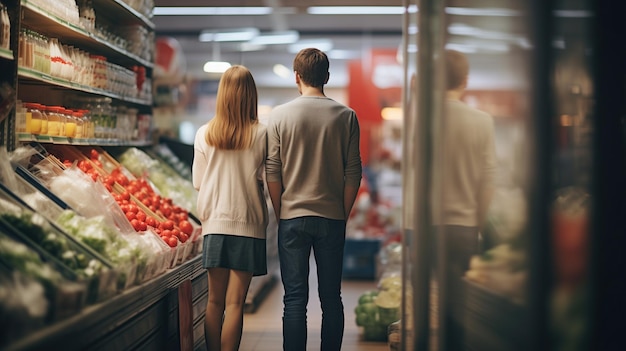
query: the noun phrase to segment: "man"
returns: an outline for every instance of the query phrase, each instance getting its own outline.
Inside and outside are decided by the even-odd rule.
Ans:
[[[270,116],[268,128],[268,155],[266,163],[266,171],[269,194],[279,223],[278,240],[281,277],[284,289],[283,334],[283,347],[285,351],[306,351],[307,331],[306,314],[309,292],[308,278],[310,253],[313,249],[317,269],[318,289],[322,312],[321,350],[340,350],[343,336],[344,324],[344,311],[341,295],[341,282],[346,223],[356,197],[362,174],[361,158],[359,148],[359,126],[355,111],[325,96],[324,87],[329,78],[329,62],[325,53],[313,48],[300,50],[293,62],[296,85],[301,96],[274,109]]]
[[[462,316],[464,295],[462,278],[469,267],[469,261],[473,255],[479,254],[478,235],[485,223],[487,212],[493,191],[493,184],[496,167],[494,127],[493,118],[486,113],[473,108],[460,101],[467,85],[469,66],[467,59],[462,53],[447,49],[444,56],[446,68],[446,98],[441,133],[442,139],[438,146],[442,148],[436,157],[436,162],[440,162],[436,167],[440,173],[440,177],[434,177],[433,218],[437,239],[444,239],[446,280],[445,285],[445,324],[448,334],[446,350],[458,350],[463,347]]]

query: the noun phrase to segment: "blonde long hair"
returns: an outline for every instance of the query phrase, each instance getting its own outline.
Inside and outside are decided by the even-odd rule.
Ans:
[[[258,122],[257,114],[258,96],[255,82],[252,75],[248,69],[240,64],[231,67],[222,75],[218,88],[216,102],[216,115],[208,124],[205,140],[208,144],[218,149],[235,150],[247,149],[253,144],[255,128]]]

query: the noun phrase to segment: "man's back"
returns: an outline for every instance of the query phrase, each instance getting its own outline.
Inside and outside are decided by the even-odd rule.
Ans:
[[[435,206],[435,224],[458,225],[472,227],[478,226],[480,221],[479,214],[485,212],[482,193],[490,190],[495,172],[495,155],[493,121],[491,116],[483,112],[470,107],[460,101],[448,100],[445,106],[444,121],[442,135],[444,140],[442,152],[442,175],[434,181],[440,181],[441,196],[441,206]],[[436,211],[440,208],[441,212]]]
[[[318,216],[331,219],[344,219],[344,183],[359,185],[361,174],[361,165],[359,149],[359,125],[353,110],[327,97],[301,96],[286,104],[276,107],[271,114],[268,130],[268,157],[266,165],[268,181],[282,180],[284,191],[281,197],[281,218],[286,219],[305,216]]]

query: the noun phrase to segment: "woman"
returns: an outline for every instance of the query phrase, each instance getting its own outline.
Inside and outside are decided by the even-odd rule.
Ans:
[[[257,91],[253,77],[246,67],[237,65],[230,68],[223,74],[218,87],[215,117],[197,131],[194,144],[194,156],[192,168],[193,185],[199,192],[197,207],[204,235],[202,259],[203,265],[208,271],[208,300],[205,319],[205,339],[208,351],[238,350],[242,335],[244,303],[252,276],[267,274],[266,253],[266,229],[268,221],[268,213],[263,186],[264,163],[266,156],[266,127],[259,123],[257,116]]]

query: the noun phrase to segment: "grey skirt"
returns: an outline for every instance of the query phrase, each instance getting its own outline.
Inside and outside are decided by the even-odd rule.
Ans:
[[[254,276],[258,276],[267,274],[266,246],[266,240],[262,239],[223,234],[205,234],[203,242],[202,261],[204,268],[225,268],[242,271],[251,272]]]

